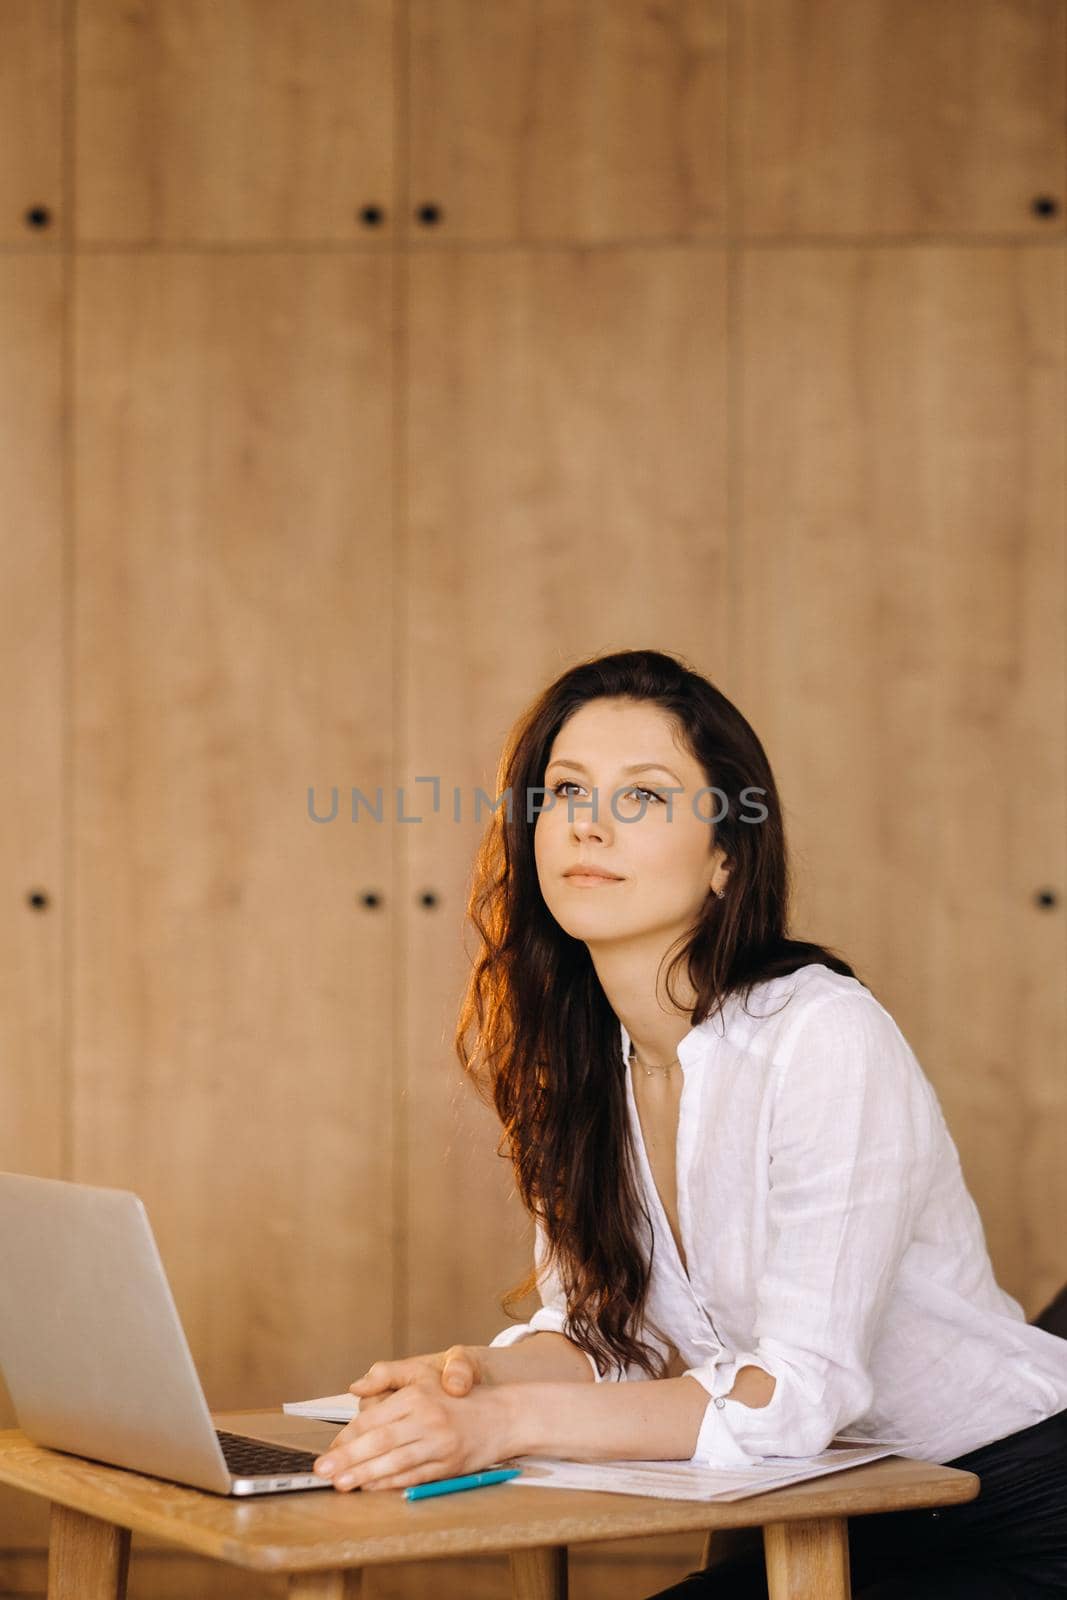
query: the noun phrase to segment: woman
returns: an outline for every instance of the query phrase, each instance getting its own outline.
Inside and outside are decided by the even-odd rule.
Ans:
[[[535,1221],[535,1272],[544,1304],[528,1323],[501,1331],[489,1344],[376,1363],[353,1387],[362,1408],[316,1465],[342,1489],[398,1487],[477,1469],[520,1454],[607,1459],[684,1459],[725,1466],[817,1453],[842,1432],[893,1443],[901,1454],[979,1469],[984,1493],[969,1506],[855,1519],[850,1529],[854,1594],[873,1597],[1044,1595],[1067,1582],[1067,1342],[1025,1322],[1021,1307],[995,1283],[979,1219],[933,1089],[896,1024],[846,963],[827,949],[787,937],[788,874],[780,801],[762,745],[744,718],[712,684],[664,653],[628,650],[579,664],[548,687],[517,725],[501,763],[502,806],[482,845],[469,910],[482,942],[458,1025],[457,1049],[464,1068],[499,1111],[520,1197]],[[672,1595],[766,1595],[758,1547],[664,1591]]]

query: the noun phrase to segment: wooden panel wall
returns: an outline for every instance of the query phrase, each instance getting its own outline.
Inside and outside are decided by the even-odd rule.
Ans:
[[[370,242],[389,230],[394,186],[393,0],[300,0],[300,4],[233,0],[77,0],[77,229],[80,242],[265,242],[346,243],[360,237]],[[383,213],[378,220],[366,216],[367,207]]]
[[[1060,0],[738,0],[732,12],[736,227],[747,239],[825,236],[904,239],[934,234],[1047,236],[1051,217],[1062,234],[1065,143],[1063,65],[1067,12]]]
[[[1064,435],[1064,251],[1027,243],[1012,246],[757,250],[745,259],[742,284],[743,518],[737,577],[739,699],[760,729],[786,795],[798,871],[799,917],[854,957],[904,1029],[938,1090],[982,1215],[1000,1281],[1035,1312],[1066,1279],[1067,1174],[1060,1156],[1067,1114],[1067,937],[1061,899],[1065,880]]]
[[[0,583],[0,721],[5,741],[0,859],[3,890],[0,918],[0,1168],[61,1177],[66,1163],[66,1107],[69,1100],[69,1056],[65,1034],[70,949],[66,892],[69,814],[64,743],[69,610],[64,558],[63,397],[63,269],[57,256],[30,251],[0,253],[0,538],[3,550]],[[29,1520],[32,1541],[44,1538],[47,1517],[22,1496],[0,1495],[0,1547]],[[12,1426],[15,1419],[0,1375],[0,1427]]]
[[[461,914],[478,827],[451,819],[452,790],[490,789],[508,725],[552,673],[596,649],[649,644],[684,652],[751,716],[783,784],[798,880],[795,928],[844,949],[892,1009],[942,1096],[1003,1282],[1033,1311],[1063,1279],[1065,1087],[1064,461],[1065,13],[1060,0],[575,0],[482,7],[470,0],[9,0],[0,17],[0,585],[9,757],[0,834],[6,1164],[136,1187],[146,1196],[212,1403],[236,1406],[342,1384],[374,1356],[487,1338],[504,1322],[498,1295],[525,1270],[530,1245],[490,1119],[459,1080],[451,1035],[466,965]],[[349,789],[382,784],[388,820],[347,822]],[[40,1538],[12,1497],[0,1502],[0,1544]],[[340,791],[337,822],[308,820],[307,787]],[[425,822],[400,828],[394,785]],[[439,814],[418,776],[441,780]]]
[[[68,959],[63,888],[66,825],[63,707],[66,670],[63,516],[65,487],[61,467],[63,388],[63,266],[53,255],[0,254],[0,324],[5,330],[0,371],[0,501],[4,534],[3,574],[0,583],[0,691],[5,750],[0,865],[5,890],[0,981],[0,1166],[57,1175],[63,1167],[65,1079],[62,999]]]
[[[387,923],[359,897],[391,888],[393,834],[386,826],[353,825],[346,805],[331,824],[310,821],[306,790],[314,785],[317,815],[331,815],[331,791],[354,765],[368,792],[392,779],[390,478],[391,386],[389,261],[382,255],[177,253],[89,256],[79,265],[75,378],[77,517],[74,635],[74,918],[72,1174],[81,1181],[129,1185],[146,1199],[209,1397],[235,1394],[235,1404],[269,1404],[343,1374],[393,1338],[391,1181],[393,966]]]
[[[565,241],[570,244],[720,236],[726,224],[727,95],[727,8],[722,0],[673,0],[662,6],[639,0],[548,0],[487,6],[479,0],[410,0],[410,90],[407,99],[411,204],[435,203],[440,213],[434,227],[444,238],[469,242]]]
[[[5,599],[5,679],[17,730],[7,804],[5,946],[13,951],[2,1098],[9,1166],[134,1188],[145,1198],[211,1404],[256,1404],[341,1386],[395,1341],[393,832],[349,821],[348,784],[390,792],[394,771],[394,264],[359,204],[374,202],[392,220],[392,5],[271,8],[252,6],[84,4],[56,14],[51,34],[25,23],[2,42],[24,48],[28,79],[61,56],[80,121],[52,127],[56,171],[78,167],[69,221],[60,186],[42,194],[39,159],[19,177],[51,214],[0,262],[3,320]],[[7,1546],[41,1541],[43,1519],[8,1495],[1,1534]],[[38,883],[52,898],[54,915],[26,911],[23,894]],[[320,826],[309,819],[308,789],[323,815],[340,788],[338,820]],[[68,484],[65,575],[60,563],[64,483]],[[214,108],[209,142],[197,142],[206,102]],[[319,92],[330,72],[338,86],[332,105]],[[225,117],[244,130],[236,150]]]
[[[424,772],[442,778],[442,813],[412,831],[408,856],[413,886],[444,889],[441,911],[407,921],[407,969],[422,976],[409,1008],[406,1208],[413,1267],[407,1279],[409,1346],[429,1350],[457,1340],[484,1341],[505,1324],[498,1297],[523,1272],[529,1247],[506,1161],[485,1161],[499,1139],[499,1123],[455,1086],[451,1034],[473,937],[464,937],[463,910],[480,826],[473,821],[475,788],[493,797],[500,748],[518,708],[567,662],[589,652],[666,638],[719,671],[726,665],[726,277],[722,249],[521,250],[513,247],[483,252],[424,251],[411,263],[409,309],[410,347],[404,744]],[[462,822],[454,821],[453,789],[460,791]]]
[[[69,35],[63,24],[63,0],[5,0],[0,24],[0,247],[11,245],[26,251],[33,239],[66,227],[66,162],[70,142],[64,138],[69,99],[64,87]]]

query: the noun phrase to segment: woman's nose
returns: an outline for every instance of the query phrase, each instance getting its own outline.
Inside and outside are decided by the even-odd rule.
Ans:
[[[602,818],[593,818],[591,814],[580,815],[576,813],[573,819],[572,828],[576,836],[584,838],[591,836],[599,838],[605,837],[607,831]]]

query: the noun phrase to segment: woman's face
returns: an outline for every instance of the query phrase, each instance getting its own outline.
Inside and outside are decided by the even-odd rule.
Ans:
[[[541,890],[552,915],[567,933],[590,944],[603,944],[661,932],[671,939],[694,925],[712,888],[725,888],[728,875],[725,852],[715,846],[712,818],[719,807],[715,793],[694,796],[710,785],[706,773],[676,738],[671,720],[659,707],[645,703],[606,698],[586,703],[561,728],[550,750],[543,779],[546,809],[537,818],[534,830],[535,858]],[[610,881],[567,875],[582,864],[616,875]]]

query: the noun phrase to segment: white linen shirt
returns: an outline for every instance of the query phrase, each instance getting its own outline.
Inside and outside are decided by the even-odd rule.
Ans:
[[[772,1455],[801,1457],[820,1452],[840,1433],[893,1443],[900,1454],[942,1463],[1067,1408],[1067,1341],[1026,1323],[1022,1307],[995,1282],[981,1222],[933,1088],[893,1018],[862,983],[817,963],[755,985],[744,1009],[739,996],[684,1037],[676,1051],[683,1074],[676,1153],[678,1219],[688,1270],[684,1269],[645,1152],[628,1063],[630,1036],[620,1023],[629,1118],[643,1194],[653,1225],[653,1261],[641,1337],[669,1358],[669,1376],[690,1375],[710,1394],[692,1460],[711,1466],[747,1466]],[[507,1327],[489,1342],[503,1347],[540,1330],[568,1333],[562,1285],[546,1265],[540,1220],[534,1246],[542,1306],[527,1323]],[[758,1366],[776,1379],[771,1401],[760,1409],[726,1397],[740,1368]],[[603,1374],[586,1351],[596,1379],[648,1380],[637,1365]]]

